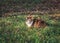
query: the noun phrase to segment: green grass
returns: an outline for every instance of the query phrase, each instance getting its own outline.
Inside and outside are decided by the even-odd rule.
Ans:
[[[40,15],[42,19],[48,23],[49,25],[47,27],[43,28],[28,28],[25,23],[25,21],[26,15],[16,15],[18,16],[6,17],[0,18],[0,43],[60,43],[60,21],[59,20],[57,21],[54,20],[49,18],[50,17],[45,15],[43,16]]]

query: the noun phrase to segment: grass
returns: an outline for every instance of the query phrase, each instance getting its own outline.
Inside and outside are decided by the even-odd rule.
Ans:
[[[43,28],[31,28],[31,29],[26,26],[25,21],[26,15],[16,15],[18,16],[4,17],[0,18],[0,43],[60,43],[60,21],[59,20],[57,21],[54,20],[49,18],[50,17],[45,15],[43,16],[40,15],[41,18],[49,24],[47,27]]]

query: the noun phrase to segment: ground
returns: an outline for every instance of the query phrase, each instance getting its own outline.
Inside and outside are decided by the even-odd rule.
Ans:
[[[47,23],[47,27],[43,28],[28,28],[25,23],[25,19],[27,15],[16,15],[18,16],[14,16],[2,17],[0,19],[0,43],[60,43],[60,20],[51,19],[48,15],[42,15],[44,16],[41,15],[37,15],[39,16]],[[37,16],[36,14],[35,16]]]

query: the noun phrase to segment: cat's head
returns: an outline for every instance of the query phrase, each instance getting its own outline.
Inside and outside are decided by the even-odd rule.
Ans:
[[[26,18],[26,20],[30,20],[29,21],[33,20],[33,16],[29,14]]]

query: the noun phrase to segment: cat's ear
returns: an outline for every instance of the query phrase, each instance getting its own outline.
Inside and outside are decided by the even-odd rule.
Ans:
[[[27,21],[27,16],[26,19]]]

